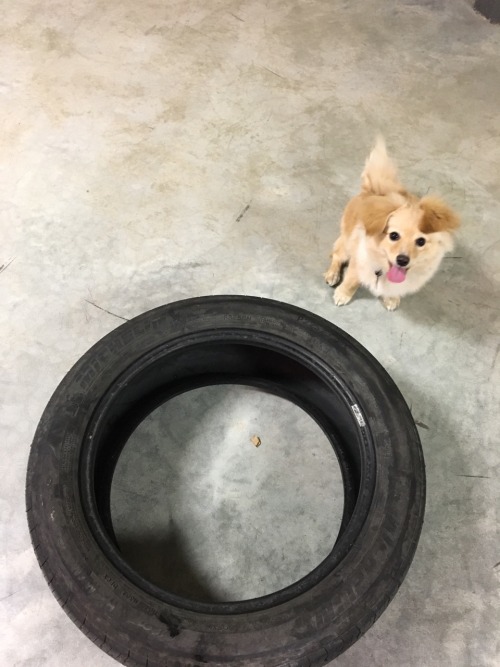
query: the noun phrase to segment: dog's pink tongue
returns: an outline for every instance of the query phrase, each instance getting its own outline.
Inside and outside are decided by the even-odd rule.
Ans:
[[[393,265],[386,274],[389,281],[395,283],[400,283],[404,281],[406,277],[406,269],[400,267],[396,265]]]

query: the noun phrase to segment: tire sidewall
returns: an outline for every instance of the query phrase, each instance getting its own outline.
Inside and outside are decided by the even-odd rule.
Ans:
[[[191,658],[201,646],[205,655],[234,656],[231,665],[251,666],[296,665],[315,647],[324,645],[330,656],[345,649],[379,615],[381,607],[393,597],[413,557],[421,527],[425,497],[422,453],[414,423],[403,398],[385,371],[356,341],[330,323],[297,308],[264,299],[233,297],[208,297],[188,300],[151,310],[111,332],[88,351],[61,382],[44,413],[34,438],[28,469],[27,501],[31,526],[40,549],[36,552],[45,574],[69,615],[92,635],[104,634],[112,649],[123,656],[147,645],[151,655],[174,667],[188,667],[197,663]],[[348,554],[339,565],[316,586],[282,605],[250,614],[228,615],[205,615],[167,605],[134,585],[107,560],[92,535],[83,512],[79,486],[80,450],[89,421],[100,399],[112,383],[133,364],[159,346],[177,342],[191,333],[211,330],[218,332],[236,328],[244,329],[249,335],[264,329],[269,334],[314,351],[317,360],[350,382],[349,387],[377,446],[374,466],[375,484],[371,509]],[[213,657],[209,664],[220,664]]]

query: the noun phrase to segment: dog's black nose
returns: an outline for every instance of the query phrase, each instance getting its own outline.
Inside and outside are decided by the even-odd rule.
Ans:
[[[396,257],[396,262],[398,266],[402,267],[406,267],[409,263],[410,260],[408,256],[401,254]]]

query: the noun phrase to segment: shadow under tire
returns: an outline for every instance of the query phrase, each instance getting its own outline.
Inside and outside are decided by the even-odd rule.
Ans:
[[[72,368],[51,397],[35,433],[28,464],[26,498],[29,528],[39,564],[52,590],[68,615],[100,648],[126,665],[161,667],[311,667],[328,663],[352,645],[378,618],[397,591],[411,563],[421,531],[425,505],[425,467],[417,430],[405,401],[386,371],[359,343],[331,323],[297,307],[263,298],[235,296],[215,296],[189,299],[162,306],[126,322],[95,344]],[[304,578],[283,589],[255,599],[231,602],[200,602],[175,595],[142,578],[124,559],[114,538],[110,507],[110,492],[114,469],[124,444],[141,421],[169,398],[195,388],[220,384],[244,384],[284,397],[305,410],[320,425],[336,452],[344,484],[344,512],[338,537],[329,555]]]

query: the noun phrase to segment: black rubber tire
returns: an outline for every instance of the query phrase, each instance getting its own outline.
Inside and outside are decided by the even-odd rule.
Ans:
[[[399,588],[414,555],[423,522],[425,499],[425,469],[418,433],[406,403],[388,374],[362,346],[334,325],[302,309],[266,299],[233,296],[187,299],[144,313],[108,334],[80,359],[59,385],[43,414],[32,444],[28,468],[26,496],[29,527],[37,558],[53,592],[71,619],[102,649],[126,665],[157,667],[311,667],[329,662],[356,641],[380,615]],[[192,388],[223,383],[253,385],[287,398],[303,408],[319,423],[337,453],[345,487],[344,514],[339,536],[329,556],[306,577],[283,590],[252,601],[202,604],[173,595],[146,581],[124,561],[114,541],[109,505],[110,486],[116,461],[127,438],[145,416],[170,397]]]

